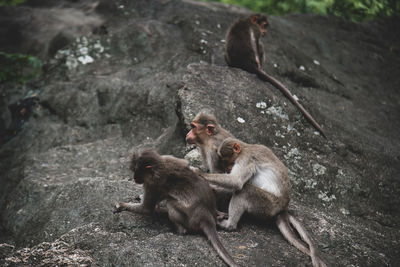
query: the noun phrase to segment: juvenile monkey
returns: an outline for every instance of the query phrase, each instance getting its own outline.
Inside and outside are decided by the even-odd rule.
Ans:
[[[161,156],[155,150],[147,149],[135,154],[132,157],[130,168],[134,173],[134,179],[136,183],[143,184],[144,191],[144,195],[141,203],[131,203],[119,202],[115,204],[114,213],[123,211],[127,211],[145,214],[152,214],[157,204],[163,200],[166,200],[166,208],[169,218],[174,224],[178,232],[183,234],[188,230],[194,232],[203,231],[221,258],[230,266],[238,266],[223,246],[218,237],[216,230],[216,207],[214,194],[206,181],[190,169],[187,161],[170,156]]]
[[[221,174],[203,174],[206,180],[215,185],[234,191],[229,204],[228,218],[217,223],[220,227],[227,230],[236,230],[237,224],[244,212],[266,219],[275,218],[277,226],[285,238],[293,245],[301,251],[311,257],[313,266],[320,267],[326,266],[320,257],[309,235],[299,221],[292,215],[288,213],[288,205],[290,200],[291,186],[286,167],[273,153],[270,149],[262,145],[255,145],[247,144],[234,138],[227,138],[221,144],[218,149],[218,153],[222,166],[229,173]],[[293,231],[291,224],[299,234],[303,240],[307,243],[308,247],[300,240],[296,236]]]
[[[190,124],[191,128],[189,132],[186,136],[186,141],[190,144],[194,144],[200,149],[202,157],[203,163],[209,172],[214,173],[220,173],[224,172],[224,171],[219,164],[218,156],[216,152],[218,147],[226,137],[234,137],[228,131],[221,127],[216,118],[212,115],[205,112],[199,112]]]
[[[269,82],[276,87],[296,106],[297,106],[304,115],[315,128],[326,138],[326,136],[322,128],[295,98],[285,86],[277,80],[263,71],[261,67],[264,59],[264,47],[260,40],[260,37],[264,36],[267,32],[268,21],[265,15],[256,14],[244,19],[240,19],[231,26],[227,33],[226,39],[225,56],[225,60],[230,67],[240,68],[249,72],[257,75],[261,80]]]

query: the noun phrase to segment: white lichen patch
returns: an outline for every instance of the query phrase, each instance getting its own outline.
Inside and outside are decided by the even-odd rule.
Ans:
[[[314,189],[316,187],[317,183],[318,182],[312,179],[307,179],[309,180],[305,180],[305,188],[308,189]]]
[[[299,68],[299,70],[304,71],[305,71],[305,68],[302,64]]]
[[[238,122],[243,124],[244,122],[245,124],[245,120],[243,118],[239,117],[237,119]]]
[[[284,155],[285,159],[301,159],[301,155],[297,148],[292,148],[285,156]]]
[[[275,136],[277,137],[284,138],[285,137],[281,132],[280,130],[279,130],[275,132]]]
[[[266,109],[267,107],[267,103],[263,101],[256,103],[256,107],[260,109]]]
[[[345,178],[345,175],[342,169],[338,169],[338,171],[336,177],[337,179],[341,179]]]
[[[348,210],[344,208],[340,208],[340,212],[345,215],[347,216],[350,215],[350,211],[348,211]]]
[[[324,175],[326,172],[327,168],[322,165],[318,163],[317,163],[313,165],[313,171],[316,176]]]
[[[292,168],[294,170],[302,170],[303,168],[300,163],[300,161],[302,158],[302,156],[297,148],[293,147],[295,148],[290,149],[288,153],[283,157],[291,163],[288,167]]]
[[[316,65],[320,65],[320,62],[316,60],[313,60],[313,63]]]
[[[91,56],[87,55],[83,55],[85,56],[81,56],[77,58],[79,62],[80,62],[84,65],[94,62],[94,60]]]
[[[104,52],[106,52],[106,48],[101,44],[100,40],[93,40],[89,39],[84,36],[76,38],[75,42],[71,45],[69,49],[64,49],[57,51],[57,52],[54,58],[56,62],[59,61],[64,61],[68,69],[71,70],[77,68],[80,64],[84,65],[92,63],[97,59],[104,57],[108,58],[108,54]]]
[[[282,107],[278,106],[279,107],[271,106],[266,111],[266,113],[275,117],[278,117],[285,120],[289,120],[288,116],[285,112],[284,114]]]
[[[198,149],[193,149],[187,153],[184,157],[191,165],[200,166],[202,163],[202,158],[201,154]]]
[[[328,192],[324,192],[320,191],[319,195],[318,193],[318,198],[325,202],[333,202],[331,201],[336,200],[335,194],[334,196],[333,193],[330,197],[328,194]]]

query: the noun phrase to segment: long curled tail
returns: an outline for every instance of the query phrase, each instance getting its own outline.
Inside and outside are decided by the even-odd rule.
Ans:
[[[302,225],[295,217],[291,215],[286,211],[284,211],[277,216],[276,223],[280,231],[283,235],[288,241],[290,243],[298,249],[311,257],[312,263],[314,267],[325,267],[327,266],[322,260],[319,256],[314,244],[311,239],[309,235]],[[297,231],[304,242],[298,239],[291,226],[292,225],[296,231]],[[308,247],[304,244],[307,243]]]
[[[305,109],[294,97],[286,87],[281,83],[277,80],[260,69],[257,69],[256,73],[257,75],[261,80],[269,82],[277,88],[298,108],[312,125],[326,138],[326,136],[322,128],[314,119]]]

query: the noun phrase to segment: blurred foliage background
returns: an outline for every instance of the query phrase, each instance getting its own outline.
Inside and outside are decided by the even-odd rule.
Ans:
[[[278,0],[204,0],[202,1],[214,2],[218,2],[242,6],[250,9],[256,12],[265,13],[272,15],[284,15],[290,13],[311,13],[325,15],[332,15],[355,21],[360,21],[371,20],[376,18],[387,17],[400,14],[400,0],[284,0],[286,1]]]
[[[8,82],[21,83],[25,83],[39,76],[41,71],[42,65],[42,61],[35,56],[17,53],[6,53],[0,50],[0,83]],[[0,0],[0,8],[4,6],[14,6],[25,3],[25,0]]]

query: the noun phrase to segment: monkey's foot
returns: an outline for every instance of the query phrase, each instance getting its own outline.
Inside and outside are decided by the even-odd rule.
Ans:
[[[185,228],[181,225],[176,223],[175,226],[176,226],[176,230],[178,234],[183,235],[187,234],[187,232],[188,232],[186,228]]]
[[[121,204],[121,202],[116,202],[114,206],[113,211],[114,215],[116,213],[118,213],[125,210],[125,209]]]
[[[217,214],[217,220],[221,220],[228,219],[228,213],[222,212],[217,210],[216,212]]]
[[[236,230],[236,226],[230,224],[228,219],[227,221],[225,218],[225,220],[219,221],[218,220],[217,225],[222,229],[228,231],[234,231]]]

